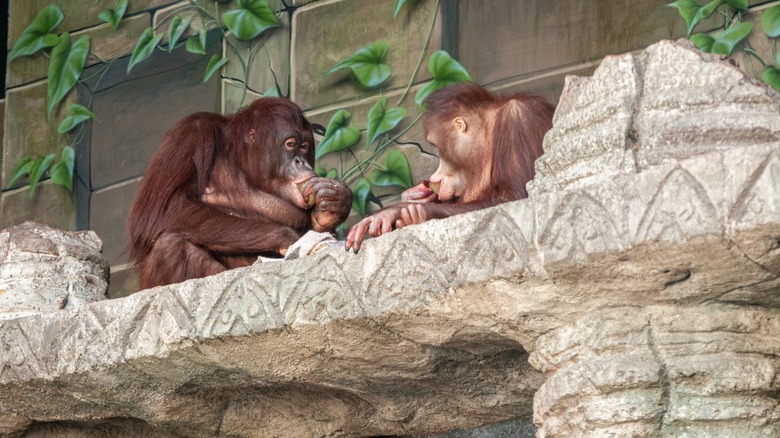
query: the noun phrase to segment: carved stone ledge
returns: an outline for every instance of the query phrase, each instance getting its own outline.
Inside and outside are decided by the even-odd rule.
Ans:
[[[780,110],[777,94],[751,82],[727,63],[702,55],[685,44],[661,42],[641,54],[608,58],[592,79],[572,79],[560,105],[530,199],[401,230],[367,242],[358,256],[335,248],[291,262],[262,264],[204,279],[145,291],[123,299],[92,304],[71,312],[51,313],[0,322],[0,423],[10,432],[25,430],[51,436],[87,430],[203,436],[355,436],[428,434],[533,416],[541,436],[756,436],[777,434],[780,318]],[[682,101],[671,102],[679,81],[698,91],[676,93]],[[703,136],[691,147],[684,127]]]

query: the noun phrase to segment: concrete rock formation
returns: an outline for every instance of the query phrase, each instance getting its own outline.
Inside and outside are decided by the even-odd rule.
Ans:
[[[0,320],[54,311],[60,309],[76,309],[89,303],[105,299],[109,275],[108,262],[101,256],[102,242],[92,231],[66,232],[32,222],[26,222],[0,231]]]
[[[289,436],[302,437],[430,434],[532,416],[539,436],[778,436],[780,432],[780,345],[780,101],[776,93],[752,81],[726,62],[700,53],[687,44],[664,41],[637,55],[608,56],[592,78],[569,78],[529,199],[401,230],[368,242],[358,256],[335,248],[285,263],[268,263],[64,311],[0,322],[0,348],[0,433],[27,432],[34,436],[66,436],[70,433],[207,436]]]

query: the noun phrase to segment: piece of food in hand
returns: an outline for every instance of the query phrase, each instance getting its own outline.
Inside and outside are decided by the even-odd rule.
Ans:
[[[431,191],[437,195],[439,194],[440,190],[440,182],[435,182],[427,181],[428,183],[428,185]]]
[[[306,203],[309,207],[313,207],[315,204],[315,198],[313,190],[309,190],[308,195],[306,192],[308,187],[312,183],[313,179],[311,179],[298,184],[298,189],[303,197]]]

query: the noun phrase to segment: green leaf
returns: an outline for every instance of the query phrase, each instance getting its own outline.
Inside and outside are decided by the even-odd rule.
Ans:
[[[58,131],[61,135],[70,131],[80,124],[88,120],[97,118],[94,113],[93,113],[87,108],[79,104],[71,104],[68,108],[68,114],[58,126]]]
[[[188,16],[183,19],[179,16],[176,16],[172,21],[168,31],[168,35],[169,45],[168,49],[169,53],[170,53],[183,34],[190,26],[192,20],[192,16]]]
[[[66,187],[69,191],[72,190],[72,175],[69,175],[66,164],[61,161],[54,164],[51,168],[50,173],[51,179],[54,184]]]
[[[207,82],[210,77],[223,66],[228,63],[228,59],[222,57],[218,55],[213,55],[208,63],[203,81],[204,83]]]
[[[110,24],[113,30],[116,31],[118,27],[120,22],[124,16],[127,9],[128,4],[128,0],[118,0],[115,8],[101,11],[98,15],[98,18]]]
[[[44,157],[39,157],[34,160],[30,166],[29,173],[30,195],[32,197],[34,196],[35,188],[45,172],[49,169],[57,154],[52,153]]]
[[[49,64],[47,94],[49,102],[48,103],[47,114],[50,115],[57,104],[62,101],[76,84],[82,73],[90,48],[90,38],[85,35],[80,37],[75,43],[71,44],[70,34],[64,31],[60,37],[60,42],[56,45],[52,51]]]
[[[163,36],[162,34],[155,34],[153,28],[149,27],[142,33],[134,48],[127,70],[128,74],[135,65],[145,60],[150,56],[157,45],[161,40]]]
[[[72,183],[75,164],[75,152],[71,146],[64,146],[60,159],[51,169],[50,173],[53,183],[59,185],[66,187],[69,191],[72,190]]]
[[[33,160],[31,156],[25,155],[22,159],[16,166],[13,170],[11,174],[12,175],[8,183],[8,187],[12,186],[14,182],[15,182],[24,175],[29,173],[30,168]]]
[[[693,0],[678,0],[665,6],[669,7],[676,8],[681,17],[683,18],[687,26],[690,30],[692,27],[692,23],[696,15],[702,7],[695,1]]]
[[[393,17],[396,18],[398,14],[403,7],[407,2],[407,0],[396,0],[396,2],[394,8]]]
[[[362,216],[366,216],[366,209],[367,201],[370,195],[371,189],[371,184],[366,178],[361,178],[357,183],[353,193],[352,208],[358,212]]]
[[[775,5],[764,12],[761,18],[761,24],[762,28],[767,35],[772,38],[780,37],[780,5]]]
[[[715,39],[710,36],[706,34],[695,34],[690,37],[690,39],[696,46],[698,48],[703,51],[708,53],[712,52],[712,47],[715,41]]]
[[[763,72],[762,77],[763,81],[772,86],[775,90],[780,91],[780,70],[778,67],[769,65],[765,68]]]
[[[740,23],[730,27],[717,37],[716,37],[712,47],[712,53],[727,55],[731,54],[735,46],[748,36],[752,31],[753,27],[753,23]]]
[[[331,68],[326,74],[330,74],[337,71],[345,69],[350,69],[355,77],[362,86],[369,88],[377,87],[389,79],[392,73],[392,69],[389,65],[383,62],[388,52],[388,47],[386,43],[382,41],[378,41],[363,47]]]
[[[725,0],[726,3],[734,8],[742,11],[746,11],[748,8],[748,0]]]
[[[315,172],[317,176],[331,179],[336,179],[338,175],[338,173],[337,169],[333,168],[329,169],[331,170],[326,170],[324,167],[320,166],[316,166],[315,168]]]
[[[280,26],[278,19],[269,5],[267,0],[237,0],[238,8],[225,13],[222,16],[223,21],[227,27],[235,36],[238,40],[251,40],[266,30],[271,28]]]
[[[41,10],[36,16],[32,23],[24,30],[10,52],[8,60],[11,61],[19,57],[32,55],[45,48],[56,46],[60,40],[58,36],[51,33],[64,19],[64,15],[59,7],[55,5],[49,5]]]
[[[715,10],[722,4],[723,4],[723,0],[714,0],[709,3],[698,10],[692,21],[688,26],[687,35],[690,36],[693,30],[697,24],[706,19],[710,17]]]
[[[374,185],[381,186],[386,186],[397,185],[406,188],[412,187],[411,169],[407,158],[402,152],[394,150],[389,152],[386,157],[383,169],[374,170],[371,175],[371,181]]]
[[[464,67],[450,56],[446,51],[441,50],[432,54],[428,63],[428,68],[433,77],[433,80],[420,89],[415,96],[415,100],[418,105],[422,105],[423,101],[433,92],[445,86],[464,81],[471,81],[473,80]]]
[[[368,144],[372,144],[379,136],[394,129],[403,119],[407,114],[407,110],[401,107],[393,108],[387,111],[387,98],[383,97],[377,101],[368,114],[368,125],[367,130],[369,139]]]
[[[343,150],[352,146],[358,142],[360,134],[358,129],[349,125],[351,119],[351,115],[348,111],[341,109],[335,113],[329,122],[324,138],[316,152],[315,157],[317,159],[327,154]]]
[[[205,51],[207,34],[206,33],[206,29],[202,28],[199,30],[199,34],[188,39],[186,43],[186,50],[191,53],[202,55],[206,55],[206,49]]]
[[[70,191],[72,190],[72,184],[75,161],[75,152],[71,146],[65,146],[63,150],[59,161],[51,167],[50,175],[53,183],[65,187]]]

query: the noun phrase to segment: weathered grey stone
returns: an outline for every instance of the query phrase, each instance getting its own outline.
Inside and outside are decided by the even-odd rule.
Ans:
[[[589,179],[571,182],[566,167],[549,160],[541,182],[529,199],[404,229],[367,242],[357,256],[336,248],[292,261],[262,264],[83,307],[71,313],[59,312],[6,321],[0,325],[0,344],[17,346],[0,352],[0,418],[9,418],[14,431],[63,426],[93,431],[97,422],[117,421],[124,430],[196,436],[355,436],[432,434],[533,416],[541,436],[777,436],[780,422],[778,343],[780,332],[780,141],[749,140],[757,131],[749,128],[726,143],[679,153],[683,145],[650,151],[645,165],[581,168]],[[556,117],[556,148],[575,151],[588,126],[607,127],[609,151],[617,152],[627,144],[644,145],[643,130],[625,129],[625,122],[647,116],[639,88],[652,81],[639,75],[658,52],[677,60],[691,48],[666,41],[640,54],[622,71],[615,64],[628,58],[613,58],[604,68],[627,74],[610,91],[599,72],[592,81],[579,80],[580,89],[607,90],[620,98],[603,105],[583,103],[581,116],[563,113]],[[700,56],[691,68],[708,70],[712,86],[751,96],[743,117],[751,117],[778,95],[734,75],[716,59]],[[588,100],[573,91],[564,95],[561,112]],[[707,126],[722,124],[726,113],[717,112]],[[779,123],[767,118],[771,132]]]
[[[766,341],[780,331],[780,320],[775,309],[750,309],[711,303],[695,306],[651,306],[609,309],[586,316],[576,323],[545,334],[537,340],[534,359],[549,376],[535,398],[535,421],[542,426],[539,432],[541,436],[605,436],[609,431],[619,436],[634,434],[655,436],[775,436],[780,433],[780,407],[776,398],[770,395],[777,390],[778,344]]]
[[[78,309],[88,303],[104,299],[108,284],[108,264],[101,254],[102,243],[93,231],[65,232],[32,222],[26,222],[0,231],[0,319],[8,319],[65,309]]]
[[[529,186],[529,191],[564,190],[607,181],[621,174],[638,172],[653,166],[718,150],[732,150],[735,146],[771,144],[780,141],[780,98],[748,78],[735,66],[719,57],[699,52],[690,43],[682,42],[678,44],[667,41],[651,46],[639,55],[629,54],[606,57],[592,78],[568,77],[561,102],[556,112],[554,128],[548,133],[545,143],[545,155],[537,161],[537,176]],[[676,178],[686,178],[682,173]]]

